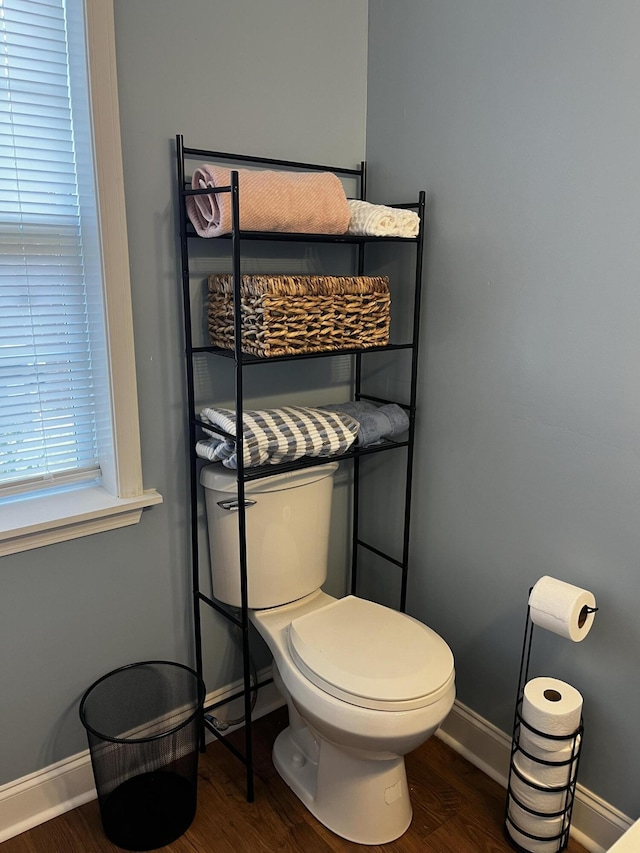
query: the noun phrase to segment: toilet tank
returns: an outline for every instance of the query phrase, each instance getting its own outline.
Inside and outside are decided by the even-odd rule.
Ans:
[[[339,463],[329,463],[309,468],[245,482],[245,504],[248,594],[248,606],[252,609],[270,608],[299,599],[320,588],[327,576],[327,562],[333,478]],[[220,601],[236,607],[241,606],[239,547],[236,474],[217,463],[203,467],[199,479],[204,488],[214,597]]]

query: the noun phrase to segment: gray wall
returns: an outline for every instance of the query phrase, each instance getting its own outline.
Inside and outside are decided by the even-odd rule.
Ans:
[[[353,166],[364,157],[367,31],[367,0],[344,4],[336,0],[272,0],[268,2],[208,0],[115,0],[118,71],[145,483],[163,493],[164,504],[145,512],[139,525],[2,559],[0,607],[0,720],[2,727],[0,785],[87,748],[76,705],[84,689],[96,678],[121,664],[151,658],[192,661],[186,526],[183,349],[176,246],[174,135],[183,132],[188,145]],[[214,622],[206,631],[214,652],[207,685],[210,690],[238,676],[226,628]],[[304,392],[299,376],[288,389],[291,394]]]
[[[638,728],[640,629],[640,382],[640,119],[639,4],[630,0],[566,0],[562,3],[533,3],[523,0],[370,0],[367,150],[372,199],[390,201],[424,187],[429,196],[426,333],[422,352],[410,611],[432,625],[450,642],[456,657],[459,700],[510,733],[529,586],[546,573],[593,590],[601,607],[591,634],[579,645],[542,631],[535,637],[533,673],[563,677],[584,693],[585,737],[580,782],[631,816],[640,814],[637,790],[640,743]]]

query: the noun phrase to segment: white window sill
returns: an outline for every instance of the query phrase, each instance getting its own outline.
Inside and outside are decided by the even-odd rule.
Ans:
[[[140,496],[122,499],[113,497],[98,485],[50,495],[14,501],[3,507],[0,513],[0,556],[11,554],[100,532],[135,524],[139,521],[144,508],[162,502],[162,496],[153,489],[145,490]]]

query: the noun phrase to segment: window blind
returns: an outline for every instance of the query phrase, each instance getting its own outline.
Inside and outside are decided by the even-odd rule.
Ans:
[[[64,0],[0,0],[0,492],[20,491],[99,475],[96,417],[94,338],[96,290],[101,291],[100,261],[97,246],[97,218],[92,175],[89,115],[81,3]]]

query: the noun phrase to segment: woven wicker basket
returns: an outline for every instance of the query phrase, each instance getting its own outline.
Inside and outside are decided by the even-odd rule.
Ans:
[[[387,345],[389,339],[390,299],[387,277],[349,276],[329,276],[243,275],[241,284],[242,322],[242,352],[264,357]],[[208,325],[211,344],[231,350],[234,345],[233,306],[233,277],[229,275],[211,275],[209,279]]]

